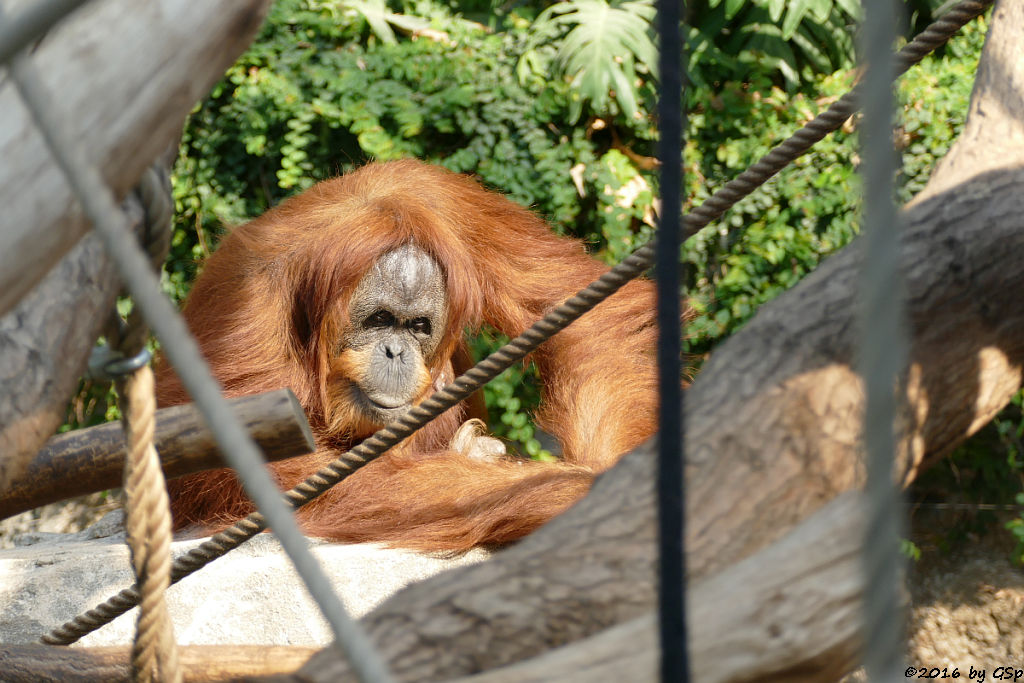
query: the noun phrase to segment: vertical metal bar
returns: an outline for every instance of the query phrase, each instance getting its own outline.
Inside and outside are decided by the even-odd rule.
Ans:
[[[684,506],[684,411],[681,383],[681,323],[680,286],[681,218],[683,183],[682,159],[684,110],[683,101],[684,53],[681,31],[683,0],[658,0],[656,24],[659,37],[659,61],[661,81],[658,105],[661,211],[657,234],[657,248],[655,264],[657,298],[659,389],[659,466],[658,470],[659,522],[659,602],[662,681],[676,683],[689,680],[685,599],[686,576],[684,542],[685,515]]]
[[[861,93],[863,105],[862,147],[864,192],[863,239],[859,368],[865,382],[866,404],[863,435],[867,456],[867,496],[871,507],[863,554],[868,587],[865,597],[864,661],[870,681],[903,681],[903,619],[899,586],[902,578],[902,560],[899,544],[902,526],[900,497],[892,479],[895,448],[894,421],[898,408],[897,391],[907,361],[908,347],[904,316],[904,288],[899,266],[901,226],[894,202],[893,179],[898,164],[893,144],[894,105],[893,82],[897,74],[893,51],[899,8],[893,0],[864,0],[865,16],[861,41],[861,58],[867,65]]]

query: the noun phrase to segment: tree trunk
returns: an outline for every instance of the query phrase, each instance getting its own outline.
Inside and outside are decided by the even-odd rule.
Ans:
[[[839,496],[777,543],[693,585],[688,609],[691,679],[704,683],[725,683],[731,681],[756,681],[774,683],[831,679],[857,662],[863,573],[849,570],[858,564],[867,511],[860,493],[848,492]],[[513,665],[460,679],[460,683],[521,683],[607,681],[656,681],[659,675],[659,652],[656,615],[653,611],[584,639]]]
[[[0,490],[19,477],[38,450],[65,419],[68,401],[85,369],[90,350],[111,312],[120,286],[112,261],[106,253],[98,236],[90,234],[81,240],[39,284],[22,299],[14,309],[0,318],[0,454]],[[143,226],[143,208],[133,194],[122,205],[131,219],[135,234],[140,234]]]
[[[178,138],[185,117],[255,36],[270,0],[210,0],[196,4],[161,0],[141,3],[130,0],[105,0],[89,3],[57,26],[33,51],[30,57],[61,107],[62,118],[118,197],[123,197],[153,160]],[[3,228],[0,232],[0,315],[8,311],[77,243],[88,227],[61,171],[54,163],[43,140],[12,84],[0,77],[0,110],[3,114],[3,133],[0,137],[0,203],[4,208]],[[4,14],[9,18],[28,3],[6,1]]]
[[[123,486],[126,443],[122,422],[110,422],[90,428],[75,430],[49,439],[28,465],[23,475],[0,485],[0,519],[64,499]],[[314,437],[301,405],[290,389],[280,389],[264,393],[235,398],[228,401],[236,418],[260,449],[267,462],[312,453],[315,449]],[[169,479],[204,470],[227,466],[214,437],[199,409],[191,403],[156,410],[153,440],[165,477]]]
[[[856,552],[858,516],[841,502],[821,511],[829,501],[863,483],[864,470],[859,442],[863,394],[854,366],[858,333],[855,314],[860,255],[853,245],[829,259],[797,286],[768,305],[714,354],[687,395],[687,544],[694,662],[706,662],[697,680],[754,680],[798,674],[802,680],[835,680],[857,649],[861,568]],[[947,453],[992,418],[1020,386],[1024,352],[1024,68],[1024,0],[1001,0],[995,9],[965,133],[924,192],[901,212],[906,231],[900,255],[907,286],[912,352],[899,428],[898,476],[909,482],[925,460]],[[508,665],[572,642],[632,657],[654,633],[643,625],[655,605],[655,510],[653,453],[648,445],[633,453],[597,482],[590,496],[527,539],[481,565],[455,570],[402,591],[362,620],[399,680],[443,680]],[[302,680],[349,680],[346,666],[328,649],[304,666]],[[802,596],[832,586],[836,592],[822,596],[847,611],[824,610]],[[717,675],[714,666],[744,653],[748,656]],[[775,577],[803,577],[785,591]],[[628,623],[621,631],[584,640],[611,626]],[[790,539],[769,547],[817,511]],[[605,680],[603,672],[594,671],[576,680]],[[841,543],[830,550],[818,546],[826,539]],[[636,673],[654,672],[645,664]]]

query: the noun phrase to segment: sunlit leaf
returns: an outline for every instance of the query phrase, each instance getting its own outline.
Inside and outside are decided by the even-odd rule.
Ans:
[[[583,101],[587,101],[598,113],[609,113],[612,88],[615,93],[615,102],[624,114],[631,117],[637,110],[636,75],[632,65],[641,64],[652,77],[657,78],[657,51],[650,34],[654,10],[651,0],[636,0],[610,3],[605,0],[568,0],[548,7],[534,22],[535,36],[564,35],[558,46],[557,63],[561,71],[578,88],[581,100],[573,103],[571,109],[576,117],[582,112]]]

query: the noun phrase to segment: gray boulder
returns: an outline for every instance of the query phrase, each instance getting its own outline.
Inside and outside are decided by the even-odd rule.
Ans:
[[[324,646],[331,641],[326,624],[274,537],[263,533],[170,588],[166,595],[179,644],[267,644]],[[78,534],[30,534],[17,539],[18,547],[0,551],[0,643],[31,643],[44,633],[92,607],[133,582],[127,549],[118,511]],[[433,556],[365,544],[346,545],[310,540],[311,547],[351,615],[359,617],[402,588],[452,567],[480,562],[488,556],[483,550],[456,557]],[[127,644],[132,640],[137,610],[133,610],[79,641],[88,646]],[[203,539],[174,542],[172,552],[177,556],[200,544]]]

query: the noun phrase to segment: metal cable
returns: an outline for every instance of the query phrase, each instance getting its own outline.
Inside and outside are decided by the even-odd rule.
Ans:
[[[382,429],[286,493],[285,498],[296,508],[306,504],[475,391],[536,348],[540,344],[652,266],[655,246],[653,241],[641,247],[590,285],[549,313],[521,335],[496,351],[405,415]],[[748,170],[724,186],[700,206],[683,218],[684,236],[692,235],[769,179],[783,167],[797,158],[829,132],[838,129],[854,110],[852,91],[774,149]],[[172,570],[172,584],[184,578],[266,529],[264,517],[258,512],[249,515],[175,560]],[[966,23],[983,12],[995,0],[962,0],[961,4],[930,26],[901,50],[897,60],[907,68],[944,43]],[[53,644],[70,644],[108,623],[138,604],[139,596],[135,586],[123,590],[44,636],[42,641]],[[848,100],[846,115],[835,111],[842,100]],[[810,126],[818,127],[808,143],[803,143]]]
[[[864,382],[866,398],[862,437],[867,454],[865,493],[870,504],[861,557],[866,577],[863,604],[864,664],[869,680],[881,683],[894,683],[905,678],[903,666],[904,624],[900,595],[902,573],[900,496],[893,479],[895,448],[894,418],[898,411],[895,392],[907,363],[909,346],[904,309],[904,289],[900,266],[901,221],[896,207],[893,180],[899,165],[892,139],[896,103],[893,88],[897,65],[892,50],[899,13],[894,0],[864,0],[865,18],[861,33],[861,60],[865,68],[861,86],[863,118],[860,140],[863,162],[860,172],[864,182],[862,232],[863,259],[860,276],[858,368]]]
[[[51,28],[66,16],[89,0],[45,0],[30,5],[0,25],[0,65],[6,64],[11,58],[47,32]]]
[[[33,65],[23,56],[15,56],[11,66],[12,79],[44,138],[52,156],[64,173],[76,196],[113,259],[136,303],[194,401],[198,405],[226,458],[238,474],[248,494],[268,518],[280,543],[332,630],[338,645],[362,681],[389,681],[390,677],[382,660],[359,625],[349,617],[301,532],[264,465],[260,451],[233,414],[179,314],[163,293],[158,279],[150,269],[147,256],[130,233],[109,189],[61,121],[53,99],[43,86]],[[55,644],[53,639],[44,638],[44,642]],[[0,22],[3,18],[3,9],[0,5]]]
[[[658,247],[655,268],[658,330],[657,351],[659,403],[657,498],[658,540],[658,596],[661,681],[665,683],[686,683],[690,680],[686,612],[685,511],[685,409],[681,378],[682,374],[681,283],[685,280],[680,272],[681,218],[685,187],[682,161],[686,113],[683,82],[686,55],[682,37],[683,4],[677,0],[658,0],[656,17],[661,79],[658,97],[658,112],[661,208],[657,231]]]

